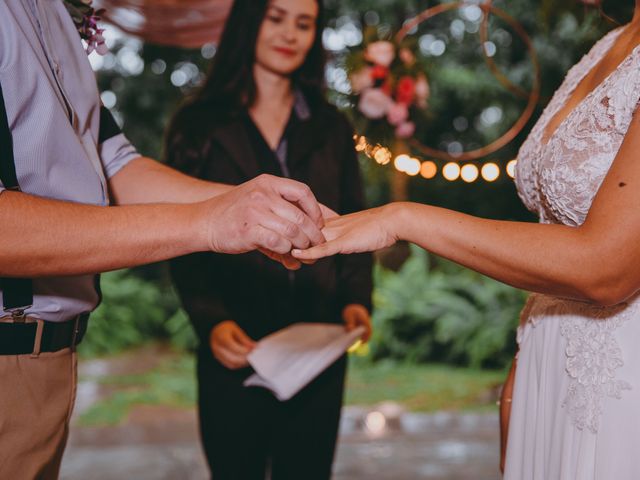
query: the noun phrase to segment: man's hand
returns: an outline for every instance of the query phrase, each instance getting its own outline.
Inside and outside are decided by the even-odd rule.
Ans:
[[[288,255],[293,248],[305,249],[325,242],[321,229],[324,225],[323,212],[308,186],[298,182],[268,175],[262,175],[212,199],[200,204],[202,217],[205,226],[206,242],[210,250],[221,253],[243,253],[257,249],[279,255]]]
[[[298,270],[302,264],[312,265],[317,261],[313,260],[298,260],[289,253],[285,254],[280,254],[260,248],[261,253],[275,261],[282,263],[288,270]],[[319,204],[325,222],[329,220],[340,216],[334,211],[322,204]]]
[[[342,310],[342,316],[347,330],[351,331],[360,326],[364,326],[365,330],[361,338],[365,343],[370,339],[372,331],[371,321],[369,311],[363,305],[357,304],[349,304]]]
[[[247,358],[248,354],[254,349],[256,343],[248,337],[244,331],[233,321],[229,320],[221,323],[212,329],[210,336],[210,347],[214,356],[221,364],[230,369],[239,369],[249,365]]]

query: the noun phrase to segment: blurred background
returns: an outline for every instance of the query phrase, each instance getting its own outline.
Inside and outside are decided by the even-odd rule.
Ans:
[[[424,10],[446,2],[410,0],[325,0],[329,15],[323,38],[329,56],[326,74],[329,98],[354,120],[369,207],[407,198],[490,218],[535,221],[518,200],[512,176],[518,149],[568,69],[607,31],[630,20],[634,0],[604,1],[605,16],[585,0],[495,0],[492,5],[514,18],[527,34],[537,55],[533,58],[523,37],[504,18],[489,16],[487,38],[481,38],[483,12],[474,1],[430,19],[409,30],[406,44],[429,83],[428,106],[418,113],[413,138],[400,140],[363,116],[352,81],[358,57],[370,40],[391,40],[407,21]],[[526,294],[437,258],[406,244],[376,255],[374,301],[374,334],[370,343],[352,352],[345,407],[335,470],[335,479],[499,479],[497,397],[516,348],[515,329]],[[81,348],[80,382],[71,440],[63,464],[62,479],[206,479],[206,471],[198,440],[195,409],[196,390],[193,351],[196,339],[173,290],[164,263],[109,273],[102,277],[103,303],[92,317],[91,326]],[[224,12],[227,1],[118,1],[101,3],[113,9],[105,32],[109,53],[90,55],[104,103],[142,154],[162,159],[162,136],[170,116],[185,95],[198,86],[216,53],[215,35],[225,18],[218,13],[209,33],[205,23],[204,44],[189,48],[172,45],[170,24],[163,36],[162,21],[156,25],[155,37],[130,34],[168,5],[181,9],[181,22],[202,22],[202,10],[212,6]],[[525,109],[536,82],[535,62],[539,63],[540,93],[531,117],[508,145],[471,161],[458,161],[462,153],[491,143],[510,130]],[[488,58],[514,88],[505,88],[489,67]],[[423,146],[447,153],[443,158],[426,155]]]

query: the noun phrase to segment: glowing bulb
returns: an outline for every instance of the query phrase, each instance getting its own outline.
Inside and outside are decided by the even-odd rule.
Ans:
[[[376,411],[367,413],[365,420],[365,425],[368,431],[373,434],[376,435],[382,434],[386,427],[386,419],[383,413]]]
[[[364,152],[367,148],[368,144],[366,138],[363,136],[358,137],[357,134],[355,137],[356,143],[355,147],[356,151],[360,152]]]
[[[372,155],[376,162],[382,165],[388,164],[391,160],[392,155],[389,149],[381,146],[377,146],[372,150]]]
[[[477,166],[473,164],[466,164],[461,168],[460,175],[463,180],[468,183],[472,183],[478,178],[479,174],[479,170]]]
[[[423,178],[430,179],[434,178],[437,173],[437,168],[436,164],[432,161],[426,161],[422,163],[420,172]]]
[[[405,173],[411,176],[415,176],[419,174],[421,169],[421,164],[419,160],[415,158],[412,157],[407,160],[407,164],[405,169]]]
[[[394,161],[394,165],[397,170],[401,172],[406,172],[406,170],[410,161],[410,157],[409,156],[405,154],[401,154],[396,157]]]
[[[517,164],[517,160],[515,159],[510,161],[509,161],[506,166],[506,170],[508,175],[512,178],[515,178],[515,169]]]
[[[454,181],[458,179],[460,175],[460,166],[454,162],[450,162],[444,166],[442,171],[444,178],[450,181]]]
[[[498,178],[500,174],[500,170],[497,164],[491,162],[484,165],[481,170],[481,174],[484,180],[488,182],[493,182]]]

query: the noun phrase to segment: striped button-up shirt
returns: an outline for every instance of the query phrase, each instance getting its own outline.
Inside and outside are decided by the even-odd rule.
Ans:
[[[123,134],[116,132],[107,139],[100,131],[100,101],[95,78],[77,31],[61,0],[1,0],[0,5],[0,83],[4,96],[8,122],[12,137],[17,177],[22,192],[43,197],[93,205],[109,205],[107,179],[113,176],[125,165],[139,155]],[[97,306],[99,299],[94,275],[34,279],[34,304],[27,314],[50,321],[63,321]]]

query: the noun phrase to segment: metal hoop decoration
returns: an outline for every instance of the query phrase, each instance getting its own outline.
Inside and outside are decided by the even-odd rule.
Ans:
[[[493,6],[490,0],[485,3],[479,4],[462,1],[443,4],[429,8],[405,23],[401,30],[396,34],[395,40],[399,43],[407,36],[409,32],[425,21],[442,13],[468,6],[474,6],[480,8],[483,12],[483,28],[487,26],[489,14],[494,14],[507,23],[518,35],[526,45],[531,57],[535,72],[533,90],[528,93],[511,83],[505,75],[501,73],[486,53],[483,40],[483,52],[492,72],[504,87],[513,93],[519,96],[523,93],[529,99],[526,107],[518,119],[508,131],[492,143],[478,149],[464,152],[458,155],[452,155],[447,152],[429,147],[414,139],[408,141],[411,146],[428,156],[447,161],[469,161],[479,159],[495,152],[510,143],[524,128],[534,112],[540,96],[541,81],[540,76],[540,68],[535,49],[529,36],[519,22],[502,10]]]

